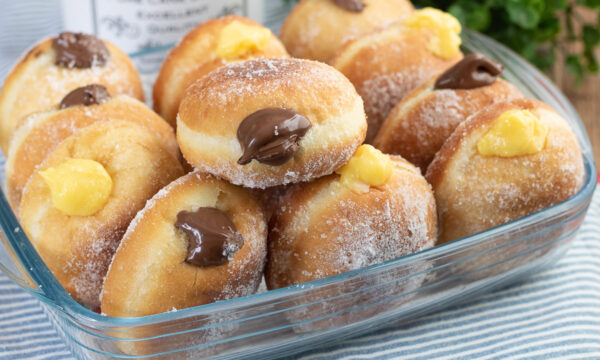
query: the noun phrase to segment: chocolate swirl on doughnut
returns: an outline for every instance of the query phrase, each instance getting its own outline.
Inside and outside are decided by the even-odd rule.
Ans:
[[[459,62],[439,76],[434,85],[434,89],[471,89],[493,84],[504,69],[502,65],[481,54],[469,54]]]
[[[97,84],[89,85],[77,88],[68,93],[62,100],[59,106],[60,110],[66,108],[79,105],[87,106],[99,104],[106,102],[110,97],[110,96],[107,90],[103,85]]]
[[[56,53],[56,57],[55,64],[63,67],[72,68],[90,68],[94,66],[104,66],[110,57],[110,53],[103,41],[94,36],[80,33],[64,32],[53,40],[52,46]]]
[[[185,233],[189,241],[188,249],[188,253],[185,261],[193,265],[202,266],[220,265],[230,260],[237,251],[242,248],[244,241],[243,237],[237,230],[235,225],[226,213],[215,208],[209,207],[202,207],[194,212],[182,211],[178,213],[175,227]]]
[[[366,5],[364,4],[362,0],[334,0],[334,3],[338,6],[346,10],[353,12],[362,12],[364,9]]]
[[[298,149],[300,140],[311,127],[310,121],[303,116],[292,110],[280,108],[268,108],[256,111],[244,119],[238,127],[237,138],[243,149],[243,155],[238,159],[238,164],[243,165],[248,164],[253,159],[265,164],[274,166],[278,166],[282,165],[292,158]]]

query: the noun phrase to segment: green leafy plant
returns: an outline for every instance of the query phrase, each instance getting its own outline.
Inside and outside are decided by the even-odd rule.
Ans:
[[[574,76],[576,83],[580,83],[586,73],[597,73],[599,69],[596,51],[600,46],[600,0],[482,0],[478,1],[468,0],[414,0],[416,7],[431,6],[448,11],[460,20],[463,25],[471,29],[484,33],[508,46],[542,69],[547,70],[555,63],[557,55],[560,51],[564,56],[566,69]],[[596,19],[592,22],[585,20],[581,13],[586,8],[596,11]],[[570,44],[578,44],[575,46],[567,46]]]

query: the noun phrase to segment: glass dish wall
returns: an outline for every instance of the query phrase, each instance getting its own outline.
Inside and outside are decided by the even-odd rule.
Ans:
[[[480,34],[465,32],[464,37],[464,51],[484,53],[506,65],[504,77],[528,96],[540,99],[552,106],[570,122],[582,147],[586,171],[585,184],[578,194],[564,202],[525,217],[475,235],[381,264],[300,285],[188,309],[135,319],[111,318],[92,312],[71,299],[45,266],[18,224],[4,196],[0,193],[0,226],[2,230],[0,246],[0,269],[42,301],[49,316],[76,355],[81,358],[104,359],[112,358],[193,359],[208,357],[228,359],[241,357],[270,358],[292,354],[345,337],[367,332],[393,322],[414,318],[525,277],[551,264],[565,252],[583,220],[596,185],[596,174],[590,144],[580,119],[564,96],[538,71],[509,50]],[[141,61],[147,52],[133,55]],[[152,53],[162,52],[166,49],[156,49]]]

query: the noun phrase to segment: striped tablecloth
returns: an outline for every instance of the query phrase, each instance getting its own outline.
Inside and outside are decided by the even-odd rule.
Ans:
[[[393,326],[365,336],[348,340],[325,348],[312,351],[299,357],[303,359],[385,359],[392,358],[415,359],[469,358],[486,359],[552,359],[561,358],[584,359],[600,359],[600,189],[595,194],[590,210],[578,236],[565,256],[552,269],[536,275],[524,282],[483,296],[470,302],[397,326]],[[72,359],[71,355],[35,299],[13,284],[0,272],[0,359]]]

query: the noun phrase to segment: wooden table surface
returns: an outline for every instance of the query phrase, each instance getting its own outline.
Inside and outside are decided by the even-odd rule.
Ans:
[[[600,170],[600,75],[588,76],[579,87],[575,86],[571,77],[560,70],[555,70],[552,74],[553,79],[568,97],[576,108],[584,123],[593,148],[596,165]]]
[[[556,61],[554,67],[549,75],[562,90],[571,101],[577,110],[585,125],[593,148],[596,166],[600,169],[600,74],[592,75],[587,75],[580,86],[575,86],[573,79],[566,71],[565,66],[565,54],[559,51],[556,55]],[[594,23],[600,20],[599,15],[596,11],[586,8],[578,7],[578,14],[587,22]],[[581,53],[582,48],[580,43],[565,43],[564,48],[572,52]],[[577,24],[576,31],[581,31],[580,24]],[[597,49],[596,56],[600,57],[600,49]]]

